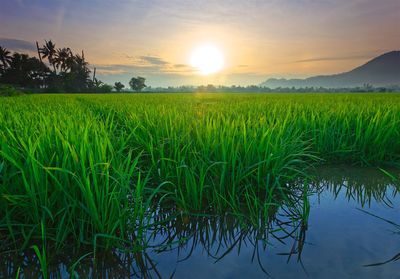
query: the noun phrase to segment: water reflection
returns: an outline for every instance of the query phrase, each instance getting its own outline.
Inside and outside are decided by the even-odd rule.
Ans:
[[[200,251],[213,263],[218,263],[231,253],[240,254],[243,249],[251,253],[251,262],[255,262],[263,273],[268,274],[267,270],[263,265],[262,260],[262,256],[271,244],[275,242],[279,242],[285,244],[290,244],[292,248],[285,256],[289,257],[296,255],[300,260],[300,257],[305,238],[307,226],[297,211],[292,211],[288,208],[283,207],[268,219],[268,223],[262,223],[258,226],[250,225],[242,219],[232,215],[218,216],[180,216],[161,226],[151,233],[151,239],[154,256],[161,255],[161,258],[166,253],[176,258],[177,263],[186,261],[190,261],[193,256]]]
[[[396,182],[379,170],[342,167],[319,168],[312,182],[307,184],[307,195],[303,193],[296,193],[296,205],[290,206],[291,203],[281,203],[269,208],[268,215],[261,218],[256,225],[247,219],[232,215],[214,216],[206,213],[194,215],[184,215],[178,209],[158,210],[155,220],[159,224],[147,232],[146,237],[147,248],[136,252],[111,251],[103,254],[98,252],[94,260],[92,248],[68,251],[61,255],[48,255],[49,273],[54,278],[67,278],[71,276],[83,278],[130,278],[135,277],[158,278],[172,277],[183,278],[202,278],[210,273],[216,278],[233,278],[270,276],[277,278],[339,278],[360,277],[364,278],[389,277],[397,276],[396,266],[386,265],[376,267],[366,266],[376,263],[390,263],[386,259],[397,260],[400,256],[396,254],[396,245],[400,239],[399,228],[394,226],[399,219],[400,204]],[[38,278],[41,274],[37,258],[31,250],[17,256],[13,253],[2,253],[0,257],[0,277],[15,278],[19,272],[25,278]],[[391,224],[382,220],[390,220]],[[314,193],[308,197],[308,192]]]
[[[379,203],[383,203],[388,206],[392,206],[391,200],[395,199],[398,191],[396,181],[380,169],[372,168],[351,168],[344,166],[337,166],[335,167],[329,167],[319,168],[317,172],[317,178],[314,185],[319,188],[320,192],[327,191],[332,193],[337,198],[342,195],[350,202],[356,202],[361,207],[370,207],[372,202]],[[389,169],[388,172],[396,174],[398,171],[394,169]]]

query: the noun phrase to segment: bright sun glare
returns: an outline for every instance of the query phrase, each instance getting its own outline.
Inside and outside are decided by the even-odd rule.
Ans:
[[[224,63],[224,56],[222,52],[218,48],[213,45],[204,45],[194,49],[191,55],[190,62],[191,66],[195,68],[203,75],[207,75],[216,73],[222,70]]]

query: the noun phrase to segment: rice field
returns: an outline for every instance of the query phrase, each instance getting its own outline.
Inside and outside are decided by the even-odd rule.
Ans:
[[[400,166],[400,94],[200,94],[129,94],[89,95],[82,94],[21,96],[0,99],[0,229],[1,249],[21,250],[32,249],[44,265],[49,244],[54,252],[70,246],[92,245],[96,249],[120,248],[137,251],[146,246],[146,229],[158,224],[157,216],[166,210],[180,216],[210,214],[222,216],[228,214],[240,219],[243,226],[249,223],[255,226],[264,226],[279,207],[290,207],[296,218],[306,220],[308,212],[307,183],[314,167],[326,164],[342,164],[368,166]]]

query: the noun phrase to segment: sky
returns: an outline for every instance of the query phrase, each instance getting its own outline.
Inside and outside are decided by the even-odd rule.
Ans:
[[[346,71],[366,62],[371,58],[389,51],[400,49],[400,0],[214,0],[0,0],[0,45],[12,50],[35,54],[34,42],[50,39],[59,47],[67,46],[78,52],[84,49],[86,58],[97,71],[97,76],[109,84],[119,80],[126,84],[131,76],[144,76],[151,87],[207,84],[238,85],[258,84],[269,78],[299,78],[322,74],[332,74]],[[224,57],[224,67],[220,72],[205,76],[201,75],[189,64],[192,51],[203,44],[211,44],[221,51]]]

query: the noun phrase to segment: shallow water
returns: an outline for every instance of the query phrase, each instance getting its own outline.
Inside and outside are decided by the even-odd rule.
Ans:
[[[256,278],[260,277],[285,278],[399,278],[400,261],[390,261],[385,264],[374,266],[364,266],[386,262],[400,252],[400,225],[400,199],[396,189],[396,185],[391,178],[376,169],[340,167],[319,168],[311,186],[315,193],[309,196],[310,212],[307,222],[300,221],[290,209],[281,208],[274,215],[273,222],[262,229],[244,228],[234,218],[227,216],[183,218],[178,222],[170,222],[151,234],[150,247],[145,252],[128,256],[116,253],[103,256],[94,269],[91,261],[83,261],[74,270],[83,277],[91,276],[117,278],[126,277],[203,278],[209,275],[215,278]],[[66,278],[70,276],[67,260],[60,258],[52,269],[54,273]],[[26,277],[34,276],[38,269],[27,262],[25,270]],[[8,262],[8,270],[5,265],[0,270],[0,278],[13,273]]]
[[[250,240],[241,246],[237,243],[231,251],[217,262],[215,258],[209,255],[201,245],[197,245],[189,258],[181,262],[177,262],[184,258],[189,249],[184,249],[179,256],[177,250],[164,254],[154,255],[153,259],[158,263],[158,267],[162,274],[173,274],[178,278],[203,278],[210,273],[215,278],[246,278],[269,276],[276,278],[400,278],[399,272],[400,262],[391,262],[381,266],[367,267],[363,265],[379,263],[390,259],[400,251],[400,229],[395,226],[369,214],[373,214],[400,224],[400,200],[395,186],[390,180],[375,169],[350,169],[346,167],[321,169],[317,180],[320,188],[319,193],[310,196],[311,209],[308,221],[308,227],[304,232],[303,237],[287,237],[283,243],[273,238],[269,238],[269,243],[266,247],[262,247],[262,240]],[[303,238],[304,242],[300,255],[294,248],[297,253],[289,257],[294,245],[298,246]],[[211,251],[216,252],[219,243],[216,243]],[[220,256],[225,252],[222,247],[220,252],[216,254]],[[300,226],[296,232],[302,231]]]

